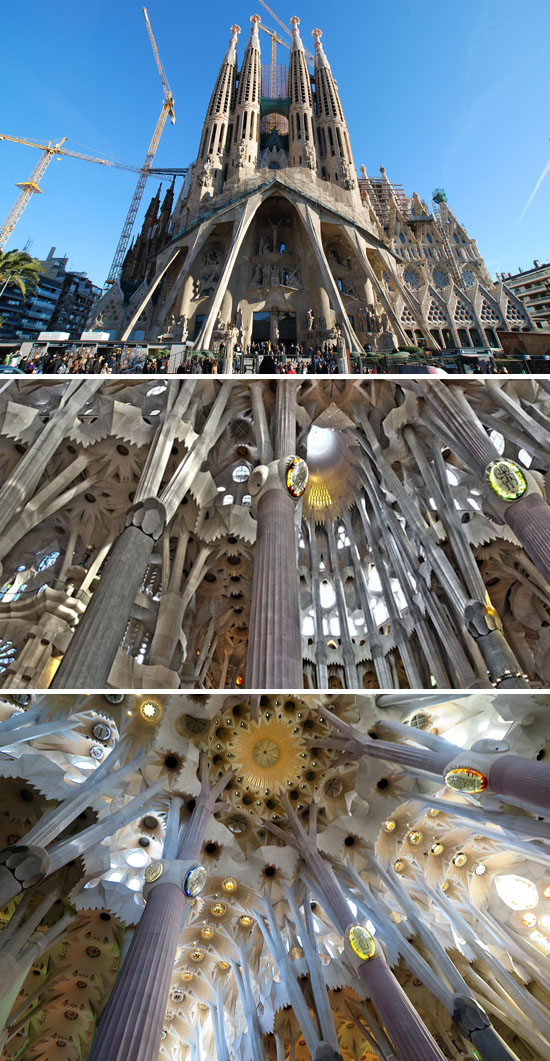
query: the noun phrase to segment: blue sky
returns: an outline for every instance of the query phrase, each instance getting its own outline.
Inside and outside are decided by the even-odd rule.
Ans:
[[[550,172],[522,218],[522,212],[549,160],[548,83],[550,24],[550,0],[464,0],[459,4],[420,0],[376,4],[357,1],[336,4],[320,0],[271,0],[270,5],[284,22],[298,13],[305,45],[311,49],[311,29],[323,28],[323,43],[340,89],[357,170],[363,163],[372,176],[384,165],[390,180],[430,201],[433,188],[444,186],[452,209],[476,241],[491,273],[530,267],[533,259],[550,260]],[[69,137],[68,148],[141,165],[164,99],[139,2],[134,0],[30,0],[3,8],[1,23],[4,46],[0,80],[3,105],[0,132],[41,140]],[[32,239],[31,254],[44,257],[52,244],[69,256],[71,268],[86,271],[97,284],[104,282],[135,184],[135,175],[71,159],[52,162],[42,181],[43,195],[34,197],[7,247],[21,246]],[[166,126],[155,164],[185,166],[195,158],[206,108],[233,21],[241,25],[240,59],[249,33],[249,16],[257,11],[268,28],[274,21],[256,0],[192,4],[170,0],[148,0],[148,12],[175,99],[177,123]],[[39,156],[32,148],[1,142],[0,147],[0,217],[6,215],[17,193],[13,183],[27,178]],[[270,40],[262,34],[262,60],[270,62]],[[151,181],[145,193],[144,206],[158,185]],[[279,47],[279,61],[286,62],[288,53]]]

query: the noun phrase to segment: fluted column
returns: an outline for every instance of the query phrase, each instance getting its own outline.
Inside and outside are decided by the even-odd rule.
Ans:
[[[125,528],[112,550],[106,568],[51,684],[51,688],[104,688],[127,624],[131,609],[143,579],[154,546],[162,534],[165,523],[165,512],[163,504],[151,498],[134,506],[129,510]]]
[[[170,809],[163,861],[163,880],[145,886],[146,906],[135,932],[126,957],[102,1016],[89,1056],[89,1061],[150,1061],[157,1057],[176,951],[187,901],[184,890],[184,882],[188,868],[195,862],[203,840],[205,827],[219,795],[229,780],[229,774],[224,775],[213,788],[209,787],[207,761],[203,758],[201,764],[201,792],[188,823],[175,860],[167,860],[174,852],[179,822],[180,803],[173,804]]]
[[[487,466],[500,458],[498,452],[468,403],[464,395],[455,393],[451,385],[435,381],[430,384],[421,384],[422,393],[427,402],[437,413],[470,459],[471,468],[484,482]],[[546,579],[550,582],[550,507],[539,493],[532,477],[525,470],[524,475],[530,485],[526,493],[515,501],[500,503],[502,517],[514,532],[530,557]],[[490,499],[496,504],[496,496]]]
[[[265,471],[267,477],[257,499],[257,536],[255,549],[247,671],[247,687],[252,688],[303,688],[299,594],[294,517],[295,501],[284,485],[279,465],[280,461],[294,454],[296,445],[296,406],[297,386],[294,382],[278,381],[275,410],[275,460]]]
[[[346,678],[346,687],[358,689],[359,685],[355,657],[355,649],[350,635],[345,592],[338,560],[338,554],[332,521],[329,513],[325,524],[328,539],[331,564],[338,611],[342,644],[342,649]]]
[[[159,882],[150,892],[146,906],[134,936],[113,992],[104,1012],[89,1055],[89,1061],[150,1061],[158,1054],[175,954],[186,904],[185,894],[173,883]]]
[[[296,445],[296,426],[297,396],[299,384],[289,379],[289,381],[278,381],[277,386],[275,408],[275,458],[279,459],[295,453]]]
[[[546,763],[536,761],[512,754],[504,754],[496,757],[490,768],[489,779],[489,788],[500,795],[528,802],[539,808],[550,809],[550,766]]]
[[[328,689],[328,673],[326,645],[323,630],[323,620],[320,596],[319,569],[319,562],[316,537],[316,527],[313,512],[310,512],[308,528],[309,532],[309,541],[311,584],[312,597],[314,608],[315,650],[316,672],[316,685],[318,689]]]
[[[303,688],[303,682],[298,584],[295,553],[294,518],[294,501],[281,485],[265,493],[258,504],[258,527],[255,551],[247,672],[247,687],[252,688]]]
[[[531,492],[512,504],[508,505],[504,514],[505,520],[525,549],[530,558],[546,579],[550,582],[550,507],[543,497]]]
[[[392,973],[380,948],[378,946],[376,953],[372,959],[359,965],[358,974],[366,988],[369,996],[402,1061],[444,1061],[444,1055],[410,1002],[403,989]]]

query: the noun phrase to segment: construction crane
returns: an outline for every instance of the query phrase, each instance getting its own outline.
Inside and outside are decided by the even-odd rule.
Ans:
[[[32,196],[37,193],[43,194],[39,183],[51,161],[55,157],[68,156],[109,167],[120,169],[142,175],[143,171],[139,168],[109,159],[105,159],[77,152],[63,147],[67,140],[66,136],[56,142],[50,141],[46,144],[25,138],[10,136],[6,134],[0,134],[0,139],[29,146],[41,150],[42,154],[28,180],[17,184],[21,189],[21,193],[0,228],[0,250],[2,249],[14,230]],[[147,175],[161,176],[170,175],[183,175],[187,174],[187,169],[177,169],[163,168],[158,170],[148,169]]]
[[[286,42],[281,40],[277,35],[276,32],[264,27],[260,22],[259,29],[263,30],[267,35],[271,37],[272,42],[271,55],[271,97],[272,99],[276,98],[277,92],[276,59],[277,57],[277,44],[281,44],[287,48],[291,47]]]
[[[132,230],[139,208],[148,176],[151,171],[155,156],[167,118],[170,116],[171,124],[175,124],[174,100],[159,54],[146,8],[142,8],[145,19],[147,30],[162,84],[165,98],[159,118],[156,125],[123,227],[106,282],[109,286],[118,280],[130,241]]]
[[[260,0],[260,2],[265,9],[291,39],[292,35],[285,23],[276,15],[264,0]],[[308,50],[304,48],[305,55],[310,63],[314,63],[314,57]]]

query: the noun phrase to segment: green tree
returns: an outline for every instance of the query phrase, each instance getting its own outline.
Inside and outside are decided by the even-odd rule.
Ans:
[[[9,284],[18,288],[25,298],[28,289],[36,291],[40,282],[40,276],[43,271],[43,266],[40,262],[23,251],[15,250],[5,253],[0,252],[0,295]]]

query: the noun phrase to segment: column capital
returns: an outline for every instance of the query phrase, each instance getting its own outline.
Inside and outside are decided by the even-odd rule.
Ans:
[[[126,515],[125,527],[135,527],[139,529],[148,537],[152,538],[154,542],[158,541],[164,530],[166,523],[166,510],[163,504],[156,498],[147,498],[131,506]]]
[[[251,474],[248,481],[248,486],[252,501],[252,512],[256,516],[258,505],[262,497],[271,490],[276,490],[288,493],[291,498],[296,501],[302,496],[306,489],[309,475],[307,464],[303,459],[293,453],[272,462],[268,464],[258,465]]]
[[[145,875],[145,882],[142,894],[146,902],[153,888],[161,884],[172,884],[182,891],[186,898],[193,899],[203,891],[207,881],[207,870],[195,859],[159,859],[148,866]]]
[[[49,855],[45,849],[39,846],[19,844],[5,848],[0,853],[0,895],[2,895],[6,885],[13,895],[29,889],[44,879],[48,872],[50,861]]]

